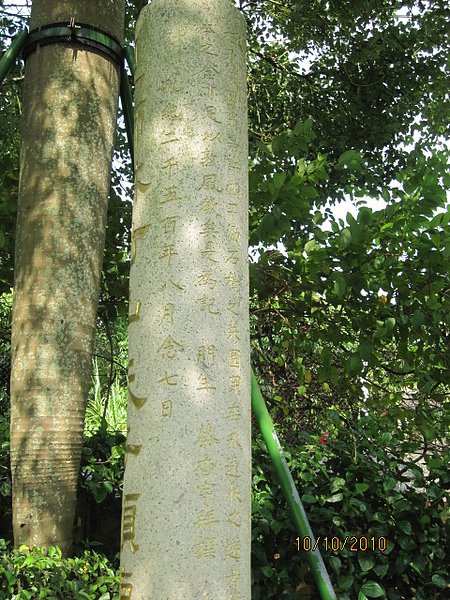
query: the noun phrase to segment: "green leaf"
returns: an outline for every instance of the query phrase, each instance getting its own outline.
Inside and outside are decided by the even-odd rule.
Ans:
[[[350,229],[346,228],[340,232],[340,233],[337,240],[337,244],[339,248],[343,250],[347,248],[351,245],[352,241],[352,237]]]
[[[396,486],[397,482],[394,478],[390,477],[387,477],[383,482],[383,488],[386,493],[393,490]]]
[[[419,310],[416,310],[413,315],[411,319],[411,322],[413,326],[417,328],[421,326],[424,322],[425,320],[425,316],[423,312]]]
[[[278,189],[282,187],[282,186],[285,182],[287,176],[285,172],[278,172],[274,174],[273,179],[274,186]]]
[[[352,586],[354,582],[354,578],[353,575],[344,575],[346,576],[339,577],[337,583],[340,589],[344,591],[349,591]]]
[[[401,531],[405,534],[408,535],[412,535],[412,527],[410,522],[406,521],[399,521],[398,526]]]
[[[429,442],[433,441],[436,437],[436,432],[434,428],[429,424],[425,423],[421,423],[417,425],[419,430],[420,431],[427,442]]]
[[[333,289],[334,294],[338,296],[338,297],[342,297],[345,293],[347,288],[347,285],[344,276],[339,273],[335,275]]]
[[[361,358],[362,360],[369,361],[372,357],[372,344],[370,340],[366,339],[360,341],[358,350]]]
[[[337,477],[333,479],[331,483],[331,491],[334,492],[345,487],[346,482],[343,478]]]
[[[388,432],[383,432],[380,437],[380,440],[383,446],[385,446],[389,444],[391,442],[392,438],[392,433]]]
[[[373,217],[373,212],[371,208],[367,207],[362,207],[359,211],[357,217],[358,222],[365,225],[369,225],[372,223]]]
[[[111,482],[109,481],[105,481],[104,480],[103,485],[106,489],[108,492],[112,492],[113,488],[113,486]]]
[[[386,564],[380,564],[376,565],[373,567],[373,571],[382,579],[386,574],[389,568],[389,563],[384,563]]]
[[[337,493],[328,498],[327,498],[326,502],[331,503],[336,503],[342,500],[343,496],[343,494],[341,493]]]
[[[442,589],[446,588],[448,584],[447,580],[439,574],[434,574],[431,579],[432,583],[436,586]]]
[[[385,326],[387,334],[391,333],[396,323],[395,319],[396,318],[390,317],[385,320]]]
[[[272,567],[268,565],[264,565],[266,566],[262,566],[261,569],[262,573],[268,578],[272,577],[274,571]]]
[[[311,240],[310,240],[305,244],[304,249],[308,254],[314,251],[319,249],[320,247],[315,239]]]
[[[6,497],[11,495],[11,483],[8,481],[4,481],[0,486],[0,495]]]
[[[324,348],[323,348],[320,356],[323,367],[327,370],[330,368],[331,364],[332,354],[331,350],[328,346]]]
[[[360,566],[362,571],[365,572],[369,571],[375,565],[375,561],[374,557],[369,554],[362,553],[358,553],[358,562]]]
[[[346,167],[351,171],[357,171],[361,169],[362,155],[360,151],[351,149],[345,152],[341,155],[335,168],[338,170],[344,169]]]
[[[328,561],[332,569],[337,573],[339,573],[341,569],[341,560],[336,556],[330,556],[328,559]]]
[[[303,504],[304,503],[310,504],[317,503],[317,500],[318,501],[316,497],[309,494],[304,494],[301,499],[302,499]]]
[[[376,598],[381,597],[385,595],[383,588],[377,583],[373,581],[369,581],[364,583],[360,590],[369,598]]]
[[[354,373],[356,372],[360,372],[363,368],[363,364],[361,358],[359,354],[355,353],[350,358],[349,367],[350,365],[350,371]]]
[[[362,493],[366,492],[369,488],[369,485],[366,483],[356,483],[355,485],[355,489],[357,493]]]
[[[116,445],[111,447],[111,457],[114,458],[118,458],[123,454],[122,447]]]

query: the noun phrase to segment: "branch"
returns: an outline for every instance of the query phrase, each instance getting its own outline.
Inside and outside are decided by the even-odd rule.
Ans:
[[[294,70],[289,69],[279,63],[273,58],[250,48],[249,52],[257,56],[272,65],[275,69],[280,70],[286,73],[309,81],[314,81],[310,75],[301,74]]]

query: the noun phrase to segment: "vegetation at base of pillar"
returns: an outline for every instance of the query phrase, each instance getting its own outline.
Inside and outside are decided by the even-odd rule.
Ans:
[[[249,37],[250,185],[251,305],[252,361],[283,445],[287,447],[294,476],[316,536],[386,535],[390,541],[389,553],[323,552],[338,596],[344,600],[371,598],[441,600],[448,594],[449,574],[443,549],[448,545],[448,465],[449,383],[450,290],[448,268],[450,250],[448,194],[448,104],[447,100],[448,8],[442,0],[419,1],[325,2],[308,2],[236,2],[247,18]],[[128,283],[131,180],[124,130],[119,120],[108,215],[106,244],[95,352],[97,369],[91,390],[80,484],[82,502],[79,530],[89,539],[103,507],[110,512],[114,497],[120,494],[122,440],[111,437],[114,428],[127,432],[119,412],[124,400],[126,357],[126,302]],[[18,173],[18,129],[21,113],[22,66],[19,62],[0,87],[0,307],[1,457],[0,480],[2,532],[8,532],[10,492],[8,465],[8,382],[10,298]],[[292,525],[266,455],[255,434],[253,509],[253,597],[315,597],[302,555],[296,549]],[[23,21],[13,2],[0,5],[0,46],[4,49]],[[127,42],[132,41],[136,6],[127,5]],[[331,209],[344,200],[352,208],[337,216]]]

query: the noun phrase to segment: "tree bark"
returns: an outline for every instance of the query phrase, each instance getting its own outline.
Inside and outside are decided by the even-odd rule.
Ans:
[[[12,325],[11,424],[11,461],[13,488],[13,523],[15,544],[59,546],[65,555],[70,552],[82,442],[85,406],[91,375],[91,363],[105,234],[105,227],[120,74],[120,67],[102,54],[68,43],[55,43],[39,48],[28,57],[24,85],[21,166],[15,259],[15,280]],[[33,0],[30,28],[69,21],[91,25],[105,30],[117,39],[123,40],[124,0]]]

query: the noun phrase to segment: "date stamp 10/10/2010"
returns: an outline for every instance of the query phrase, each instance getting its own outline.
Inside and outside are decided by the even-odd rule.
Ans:
[[[346,549],[351,552],[384,552],[387,548],[387,538],[383,536],[346,536],[344,539],[337,536],[319,536],[315,539],[309,536],[297,537],[295,540],[297,551],[314,552],[321,549],[327,551],[331,551],[335,553],[344,551]]]

